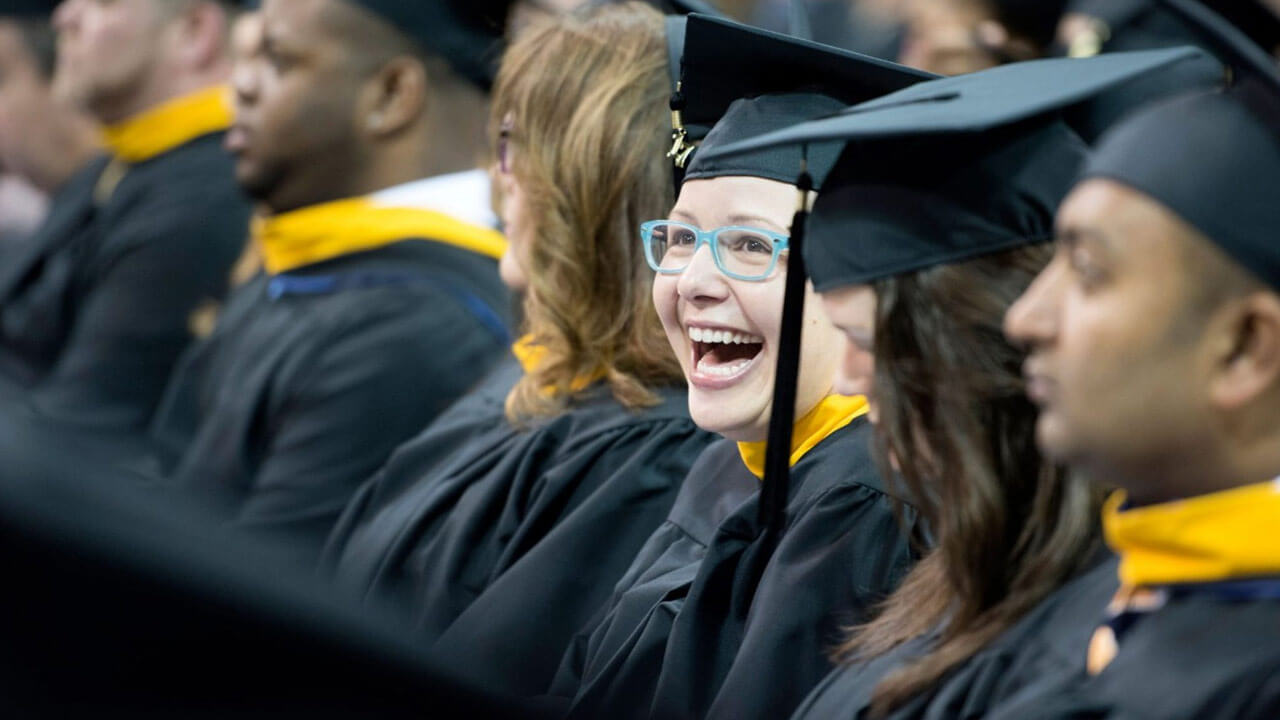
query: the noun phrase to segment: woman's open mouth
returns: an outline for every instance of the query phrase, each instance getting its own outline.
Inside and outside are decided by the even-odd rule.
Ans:
[[[747,372],[762,353],[764,339],[758,336],[737,330],[689,326],[688,330],[693,356],[691,383],[702,388],[716,389],[732,385]]]

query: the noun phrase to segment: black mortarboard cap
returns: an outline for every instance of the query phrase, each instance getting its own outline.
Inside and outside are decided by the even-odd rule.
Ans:
[[[446,60],[458,74],[487,90],[492,85],[513,0],[347,0],[376,14],[419,43],[422,47]]]
[[[1096,24],[1093,29],[1078,35],[1069,51],[1074,55],[1082,56],[1099,52],[1129,51],[1188,45],[1205,47],[1224,61],[1228,60],[1211,32],[1207,32],[1204,26],[1160,0],[1072,0],[1069,11],[1093,18]],[[1106,102],[1093,103],[1088,109],[1088,116],[1077,118],[1076,128],[1091,141],[1118,121],[1128,108],[1166,98],[1186,88],[1188,78],[1175,71],[1160,74],[1131,85],[1121,105],[1115,106]],[[1197,9],[1208,7],[1219,12],[1239,30],[1264,47],[1273,48],[1280,44],[1280,20],[1258,0],[1205,0],[1193,3]]]
[[[673,99],[673,110],[679,111],[679,122],[688,141],[697,141],[705,137],[736,100],[774,94],[822,94],[848,104],[873,98],[937,76],[873,57],[741,24],[728,19],[694,14],[688,17],[684,29],[684,42],[680,60],[679,91]]]
[[[998,67],[987,71],[922,83],[846,109],[840,113],[731,145],[708,149],[708,159],[759,152],[770,147],[848,141],[818,200],[810,232],[802,210],[793,222],[778,364],[760,512],[768,533],[778,534],[785,525],[785,506],[789,482],[789,461],[806,267],[813,267],[813,283],[819,288],[861,282],[976,256],[1019,244],[1049,240],[1053,214],[1084,158],[1086,147],[1060,120],[1060,111],[1139,76],[1186,63],[1202,63],[1206,81],[1221,76],[1220,66],[1194,47],[1137,54],[1102,56],[1088,60],[1043,60]],[[799,182],[802,187],[810,181],[804,172]],[[847,211],[856,206],[867,215]]]
[[[1222,76],[1221,68],[1206,52],[1190,47],[1108,55],[1079,60],[1061,59],[1031,61],[921,84],[820,119],[708,153],[714,157],[781,145],[840,140],[849,142],[816,205],[807,240],[815,284],[821,288],[858,283],[1049,238],[1057,203],[1070,187],[1086,149],[1060,121],[1060,112],[1140,77],[1197,63],[1205,85]],[[870,196],[885,204],[878,209]]]
[[[1242,29],[1232,24],[1219,15],[1198,2],[1186,0],[1153,0],[1160,6],[1195,30],[1210,50],[1233,69],[1234,74],[1272,86],[1280,90],[1280,78],[1277,74],[1276,59],[1252,41]]]
[[[812,93],[779,93],[735,100],[701,143],[699,152],[695,153],[684,176],[685,180],[723,176],[750,176],[795,183],[798,166],[806,159],[816,189],[820,187],[839,154],[840,143],[822,143],[807,149],[807,157],[803,157],[799,146],[779,146],[728,157],[712,157],[709,152],[717,147],[733,143],[838,111],[846,105],[840,101],[822,94]]]
[[[1094,39],[1096,48],[1105,52],[1144,49],[1186,44],[1198,44],[1203,38],[1200,26],[1175,12],[1171,13],[1161,0],[1070,0],[1067,11],[1089,17],[1100,22],[1103,36]],[[1211,9],[1255,42],[1270,48],[1280,41],[1280,18],[1260,0],[1200,0],[1197,5]]]
[[[819,196],[808,225],[806,258],[815,288],[822,291],[838,286],[871,282],[877,279],[1052,239],[1055,210],[1072,185],[1088,151],[1083,141],[1060,120],[998,130],[971,139],[943,141],[953,145],[942,149],[936,141],[886,141],[865,147],[851,142],[829,178],[828,190]]]
[[[6,0],[3,6],[0,6],[0,17],[26,17],[37,18],[50,16],[61,0]]]
[[[1276,202],[1276,188],[1280,187],[1280,79],[1270,58],[1233,27],[1200,5],[1181,0],[1163,0],[1164,4],[1214,39],[1215,49],[1232,67],[1236,85],[1222,91],[1193,94],[1153,106],[1124,122],[1102,138],[1082,177],[1105,178],[1120,182],[1153,198],[1203,233],[1233,259],[1267,284],[1280,289],[1280,244],[1275,237],[1280,224],[1280,202]]]

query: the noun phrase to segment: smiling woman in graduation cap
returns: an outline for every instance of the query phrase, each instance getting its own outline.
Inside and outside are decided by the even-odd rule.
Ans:
[[[1025,354],[1001,337],[1003,314],[1049,258],[1054,212],[1087,152],[1083,142],[1059,119],[1057,110],[1149,73],[1204,59],[1191,49],[1094,63],[1064,62],[1036,63],[928,83],[715,154],[732,159],[739,152],[835,140],[848,142],[820,193],[804,236],[806,263],[830,317],[849,339],[839,390],[870,394],[876,418],[877,441],[891,484],[915,500],[931,531],[934,548],[914,569],[873,622],[859,627],[840,652],[845,662],[805,703],[803,717],[860,716],[952,716],[980,712],[993,683],[1008,683],[1000,657],[971,660],[1048,596],[1099,558],[1096,519],[1099,495],[1040,456],[1034,445],[1035,409],[1024,393],[1020,376]]]
[[[492,127],[509,249],[502,259],[502,278],[524,293],[524,333],[509,361],[435,423],[403,446],[357,494],[329,542],[328,563],[339,582],[371,601],[393,603],[454,670],[497,690],[534,693],[544,688],[566,643],[606,596],[643,542],[664,517],[689,466],[713,437],[689,419],[682,376],[649,299],[652,280],[633,228],[670,207],[672,191],[671,167],[665,159],[669,83],[662,15],[637,3],[537,21],[521,32],[502,62],[494,99]]]
[[[574,717],[775,717],[786,713],[830,667],[824,653],[842,624],[864,620],[870,608],[890,591],[912,561],[908,538],[895,523],[895,503],[884,491],[871,458],[865,399],[832,394],[838,336],[815,300],[796,321],[804,336],[788,338],[783,329],[782,300],[799,258],[787,248],[796,198],[808,195],[793,184],[798,150],[768,151],[727,161],[709,160],[706,151],[932,77],[897,65],[695,14],[686,25],[679,96],[680,127],[714,125],[688,165],[677,203],[668,216],[642,225],[641,236],[655,274],[653,301],[690,384],[689,409],[700,426],[727,437],[695,466],[668,521],[653,535],[610,600],[567,653],[550,694],[573,699]],[[776,445],[768,432],[778,408],[772,378],[789,342],[799,345],[799,389],[783,403],[794,422],[794,441]],[[794,468],[795,483],[789,488],[760,485],[770,453]],[[832,147],[810,153],[809,164],[819,182],[835,156]],[[777,525],[775,512],[786,508],[787,525]]]

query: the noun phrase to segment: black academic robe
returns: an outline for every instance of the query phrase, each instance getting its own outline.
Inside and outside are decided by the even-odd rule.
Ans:
[[[301,560],[312,565],[329,531],[362,480],[376,471],[396,448],[472,387],[509,347],[501,313],[510,305],[492,259],[447,244],[423,240],[405,240],[379,248],[334,258],[275,276],[259,275],[232,295],[210,337],[192,347],[182,358],[156,416],[151,435],[159,447],[160,468],[151,469],[168,487],[210,498],[233,524],[257,533],[276,535],[295,543]]]
[[[670,632],[670,624],[679,610],[720,524],[759,490],[759,481],[744,465],[736,443],[722,439],[705,450],[690,470],[668,517],[647,541],[615,588],[611,597],[577,636],[566,651],[549,693],[552,697],[565,700],[571,699],[581,684],[590,659],[639,654],[636,647],[648,644],[653,637],[663,642]]]
[[[232,160],[221,147],[222,133],[212,133],[127,168],[112,189],[112,176],[122,167],[100,158],[75,175],[55,199],[49,218],[20,252],[10,255],[0,270],[0,384],[8,387],[2,394],[55,419],[112,429],[142,429],[149,420],[178,357],[192,339],[192,312],[222,300],[228,288],[230,269],[242,251],[251,207],[234,181]],[[95,201],[95,187],[110,194]]]
[[[1194,590],[1175,593],[1162,609],[1138,616],[1120,636],[1118,655],[1096,676],[1087,675],[1083,651],[1066,669],[1054,675],[1041,674],[1040,681],[996,708],[988,717],[999,720],[1018,718],[1138,720],[1268,720],[1280,717],[1280,596],[1256,597]],[[1105,620],[1105,601],[1089,606],[1095,628]]]
[[[597,646],[595,655],[586,659],[571,717],[742,718],[787,716],[832,667],[828,655],[848,625],[866,620],[906,572],[914,559],[907,533],[900,524],[897,503],[886,492],[870,453],[870,422],[861,417],[820,442],[793,467],[786,526],[774,552],[766,556],[756,492],[721,523],[688,583],[670,589],[630,633],[608,628],[606,634],[623,639],[622,647]],[[915,512],[904,509],[909,528],[916,526]]]
[[[1081,662],[1096,624],[1095,608],[1105,605],[1117,588],[1115,560],[1108,558],[1059,589],[979,652],[944,676],[934,687],[893,710],[884,720],[960,720],[986,717],[994,707],[1046,679],[1059,677]],[[882,656],[837,667],[809,696],[793,716],[796,720],[869,719],[873,690],[887,674],[926,653],[936,640],[936,633],[909,641]]]
[[[684,389],[659,389],[659,405],[631,412],[620,405],[602,383],[588,389],[560,416],[531,421],[528,428],[512,427],[502,414],[505,397],[522,372],[514,359],[419,436],[401,448],[352,502],[329,545],[328,559],[339,582],[373,602],[389,602],[405,614],[452,668],[493,688],[532,694],[544,689],[573,634],[601,604],[647,538],[665,517],[691,464],[715,436],[699,429],[688,416]]]
[[[0,473],[0,570],[6,581],[0,599],[0,716],[7,718],[446,718],[531,718],[530,711],[460,682],[404,634],[390,618],[347,603],[308,573],[300,572],[268,546],[230,532],[200,507],[135,487],[83,482],[82,477],[58,475],[35,477]],[[22,437],[26,427],[9,428]]]

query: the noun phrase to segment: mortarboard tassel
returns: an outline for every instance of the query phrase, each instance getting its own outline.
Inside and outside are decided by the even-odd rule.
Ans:
[[[813,187],[813,179],[803,167],[796,183],[799,191],[799,198],[790,233],[787,271],[773,400],[767,441],[764,473],[758,519],[770,541],[767,552],[772,552],[772,545],[781,535],[785,527],[788,496],[791,448],[800,361],[805,293],[806,273],[803,254],[804,233],[808,215],[809,195]]]

